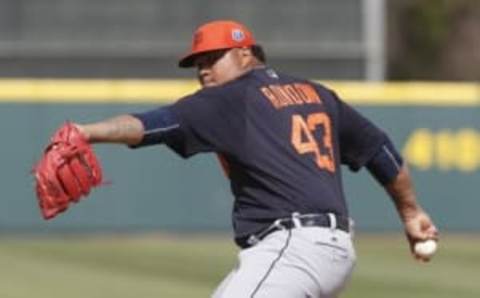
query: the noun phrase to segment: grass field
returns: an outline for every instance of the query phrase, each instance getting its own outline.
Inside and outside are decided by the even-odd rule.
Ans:
[[[133,298],[168,297],[208,297],[216,285],[235,263],[236,249],[228,237],[203,236],[146,235],[128,236],[95,236],[45,237],[0,237],[0,298]],[[352,282],[342,297],[423,298],[431,297],[442,298],[471,298],[480,297],[480,235],[443,235],[438,253],[433,262],[426,264],[417,263],[410,258],[402,235],[361,235],[356,238],[358,261]]]

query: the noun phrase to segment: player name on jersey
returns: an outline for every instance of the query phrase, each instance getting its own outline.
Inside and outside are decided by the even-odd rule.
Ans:
[[[313,87],[311,85],[302,83],[295,83],[291,84],[287,84],[283,85],[274,84],[265,86],[260,89],[264,95],[268,98],[272,105],[277,109],[283,108],[289,106],[295,105],[312,104],[316,104],[321,103],[320,97]]]

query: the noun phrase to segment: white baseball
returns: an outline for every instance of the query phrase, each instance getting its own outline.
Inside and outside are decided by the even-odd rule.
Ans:
[[[415,253],[423,257],[430,257],[436,252],[437,248],[437,243],[435,240],[429,239],[429,240],[418,242],[415,244],[414,249]]]

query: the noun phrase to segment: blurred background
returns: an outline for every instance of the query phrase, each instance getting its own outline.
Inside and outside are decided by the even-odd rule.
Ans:
[[[0,75],[11,77],[152,77],[156,78],[189,77],[189,73],[178,69],[175,62],[188,48],[192,32],[200,23],[219,18],[229,18],[239,20],[254,30],[257,39],[266,47],[272,64],[287,71],[321,79],[388,80],[479,80],[479,4],[473,0],[414,1],[350,0],[328,1],[301,0],[297,1],[276,1],[276,6],[270,1],[236,1],[138,0],[134,3],[127,0],[1,0],[0,7]]]
[[[419,199],[444,233],[439,256],[431,266],[420,269],[410,260],[393,205],[373,179],[363,172],[354,175],[344,170],[346,192],[358,233],[359,265],[347,297],[479,297],[480,255],[480,231],[478,190],[480,159],[480,2],[473,0],[299,0],[295,1],[211,0],[196,1],[176,0],[0,0],[0,132],[3,136],[0,156],[2,196],[0,203],[0,269],[0,297],[75,297],[85,293],[78,280],[91,285],[88,297],[206,297],[235,262],[235,249],[229,238],[232,201],[228,183],[213,155],[197,156],[186,162],[161,146],[134,151],[120,146],[100,145],[95,147],[111,184],[97,189],[85,200],[51,222],[41,220],[33,190],[33,180],[29,172],[54,130],[66,119],[81,122],[95,121],[121,113],[141,111],[170,102],[198,88],[193,81],[194,71],[177,68],[177,59],[187,52],[193,31],[199,24],[216,19],[235,19],[247,25],[266,50],[269,64],[280,71],[324,82],[390,134],[410,165],[416,183]],[[54,289],[44,285],[66,276],[76,277]]]

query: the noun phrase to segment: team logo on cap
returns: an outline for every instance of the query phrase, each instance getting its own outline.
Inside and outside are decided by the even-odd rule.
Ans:
[[[232,32],[232,39],[237,42],[240,42],[244,40],[245,39],[245,35],[243,31],[239,29],[233,29]]]

